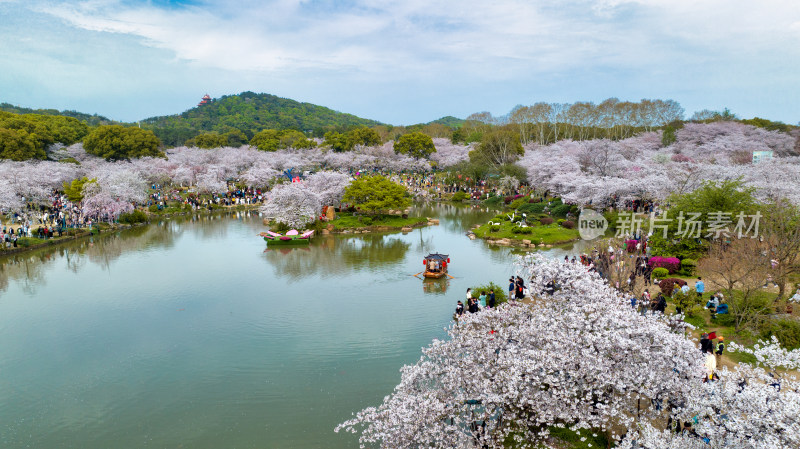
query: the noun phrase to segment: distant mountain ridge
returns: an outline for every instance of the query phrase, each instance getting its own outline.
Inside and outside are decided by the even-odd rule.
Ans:
[[[248,92],[238,94],[222,96],[178,114],[152,117],[141,120],[137,126],[153,131],[166,146],[178,146],[201,134],[213,132],[224,134],[238,129],[248,140],[256,133],[265,129],[295,129],[320,138],[326,131],[336,131],[343,132],[349,129],[362,126],[371,127],[385,124],[377,120],[367,119],[314,104],[280,97],[271,94]],[[15,106],[9,103],[0,103],[0,111],[22,114],[61,115],[78,119],[90,126],[113,124],[133,125],[137,124],[116,121],[100,115],[83,113],[72,110],[37,109]],[[450,116],[446,116],[436,120],[411,126],[438,124],[456,129],[463,124],[465,120]],[[202,98],[198,94],[198,101]]]
[[[342,131],[353,127],[382,125],[379,121],[361,118],[351,114],[339,112],[323,106],[301,102],[264,93],[245,92],[235,95],[227,95],[190,109],[180,114],[148,118],[141,121],[142,128],[151,129],[166,145],[178,145],[203,132],[216,132],[222,134],[238,129],[249,137],[264,129],[294,129],[320,136],[326,131],[337,130]]]

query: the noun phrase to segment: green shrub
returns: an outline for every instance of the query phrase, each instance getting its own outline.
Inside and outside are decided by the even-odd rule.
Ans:
[[[282,222],[275,222],[273,221],[270,226],[270,230],[274,232],[280,233],[284,233],[292,229],[292,227]]]
[[[565,217],[566,215],[570,210],[571,206],[568,204],[560,204],[551,208],[552,216]]]
[[[500,231],[500,228],[502,228],[498,225],[494,225],[490,226],[490,232],[496,232]]]
[[[529,215],[542,213],[547,205],[546,203],[528,203],[520,206],[516,209],[521,213],[525,213]]]
[[[363,225],[368,226],[372,225],[373,220],[369,217],[360,217],[359,220]]]
[[[468,194],[463,191],[459,191],[452,195],[452,201],[460,202],[468,198]]]
[[[769,339],[773,336],[777,337],[782,347],[791,350],[800,348],[800,323],[790,319],[784,319],[780,320],[772,320],[767,322],[760,330],[760,337],[763,339]]]
[[[513,226],[511,230],[513,234],[532,234],[533,232],[533,228],[529,227],[525,227]]]
[[[503,202],[503,197],[501,196],[491,196],[491,197],[487,199],[482,202],[486,205],[492,206],[496,206]]]
[[[487,297],[487,306],[488,304],[488,297],[490,290],[494,289],[495,297],[496,306],[497,305],[507,302],[508,298],[508,294],[507,289],[504,289],[493,282],[490,282],[489,284],[474,286],[470,287],[472,291],[471,292],[473,297],[477,300],[482,291],[486,293]],[[464,304],[465,308],[467,308],[467,304]]]
[[[559,225],[561,225],[567,220],[563,218],[559,218],[561,219],[557,219],[556,222]]]
[[[676,306],[680,308],[684,314],[691,317],[698,316],[702,310],[701,298],[697,294],[695,291],[690,290],[686,295],[680,289],[676,289],[673,293],[672,298]]]
[[[619,218],[619,212],[607,212],[603,213],[603,217],[607,220],[608,224],[608,231],[616,231]]]
[[[510,208],[517,210],[523,206],[526,206],[530,203],[527,202],[527,197],[522,197],[511,202],[509,205]]]
[[[27,247],[38,244],[44,242],[44,240],[33,237],[21,237],[20,239],[19,237],[17,243],[19,247],[27,248]]]
[[[129,213],[121,213],[118,219],[119,223],[125,224],[129,224],[146,223],[148,219],[146,214],[140,210],[135,210]]]
[[[550,217],[544,217],[539,219],[540,223],[544,225],[549,225],[553,223],[555,221]]]
[[[157,213],[159,210],[157,205],[152,205],[150,206],[149,206],[148,210],[153,213]]]
[[[652,274],[652,278],[659,279],[664,279],[668,277],[669,273],[668,269],[662,267],[658,267],[653,269]]]
[[[697,264],[696,260],[687,258],[680,261],[680,269],[679,273],[683,276],[692,276],[696,269]]]

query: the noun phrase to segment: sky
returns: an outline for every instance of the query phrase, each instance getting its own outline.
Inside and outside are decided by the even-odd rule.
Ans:
[[[610,97],[633,101],[645,98],[675,99],[685,108],[687,119],[695,110],[728,108],[742,118],[760,117],[796,124],[800,121],[800,8],[798,0],[763,0],[759,2],[732,0],[343,0],[0,0],[0,101],[33,108],[70,109],[125,121],[179,113],[194,107],[205,93],[215,97],[248,91],[270,93],[397,125],[425,122],[449,115],[460,117],[485,110],[503,116],[515,106],[544,102],[601,101]]]

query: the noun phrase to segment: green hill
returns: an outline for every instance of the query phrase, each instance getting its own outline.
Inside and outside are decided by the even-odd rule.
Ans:
[[[8,112],[18,114],[34,114],[52,116],[63,116],[76,118],[90,126],[94,126],[118,123],[106,117],[95,114],[92,115],[72,110],[59,111],[55,109],[34,109],[17,106],[15,106],[9,103],[0,103],[0,111]]]
[[[168,146],[179,145],[203,132],[216,132],[222,134],[235,130],[242,131],[249,139],[256,133],[265,129],[293,129],[311,133],[316,136],[321,136],[328,131],[343,131],[349,128],[361,126],[374,126],[382,123],[376,121],[365,119],[349,114],[339,112],[325,107],[261,93],[245,92],[237,95],[223,96],[207,104],[195,107],[180,114],[176,115],[149,118],[141,121],[142,128],[150,129]]]
[[[439,119],[430,122],[427,124],[441,124],[447,126],[451,128],[458,128],[462,126],[465,121],[464,119],[460,119],[456,117],[450,116],[446,116]]]

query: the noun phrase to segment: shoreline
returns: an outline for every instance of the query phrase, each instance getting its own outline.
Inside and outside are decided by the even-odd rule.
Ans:
[[[381,225],[335,229],[323,229],[320,235],[332,235],[355,234],[377,233],[382,232],[409,232],[417,228],[421,228],[431,226],[439,225],[439,219],[435,219],[425,218],[427,219],[407,226],[393,226]]]
[[[260,205],[237,205],[233,206],[222,206],[218,208],[210,210],[200,210],[173,212],[158,214],[152,213],[148,211],[144,211],[148,216],[148,221],[144,223],[126,224],[114,223],[110,224],[106,223],[101,223],[109,227],[100,230],[100,224],[94,225],[92,229],[98,229],[98,232],[91,231],[85,228],[79,228],[81,231],[70,236],[66,235],[59,237],[53,237],[42,242],[27,246],[22,246],[0,249],[0,258],[8,256],[17,255],[44,248],[58,246],[66,243],[78,241],[93,236],[99,236],[105,233],[127,230],[135,227],[149,225],[153,223],[153,219],[200,214],[208,215],[216,213],[224,213],[236,211],[249,210],[257,209]]]

